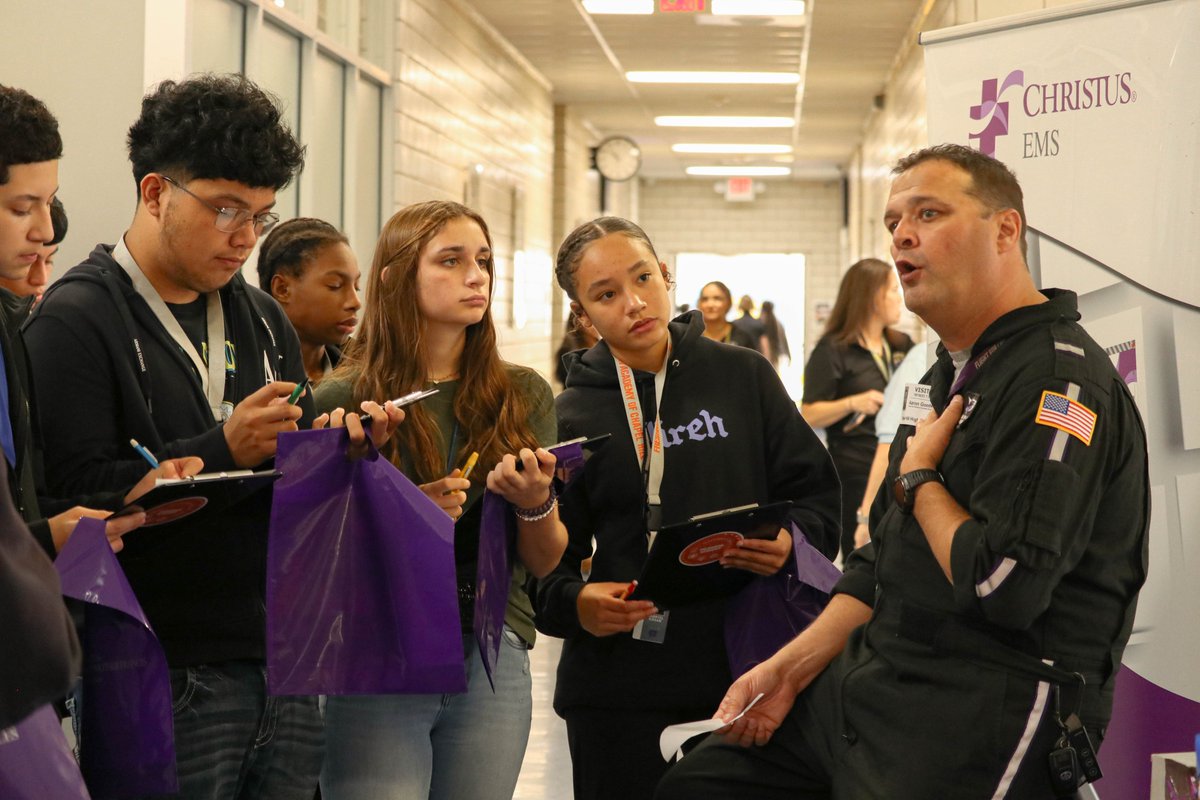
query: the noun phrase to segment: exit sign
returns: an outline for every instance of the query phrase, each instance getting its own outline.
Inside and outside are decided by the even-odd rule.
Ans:
[[[705,0],[659,0],[659,11],[664,13],[671,12],[703,12],[705,9]]]

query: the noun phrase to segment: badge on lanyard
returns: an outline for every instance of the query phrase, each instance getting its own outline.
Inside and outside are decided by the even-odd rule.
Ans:
[[[664,643],[668,620],[670,611],[663,611],[638,622],[632,632],[633,639],[659,644]]]
[[[903,408],[901,415],[901,424],[915,426],[920,420],[924,419],[933,408],[930,398],[931,385],[917,383],[905,384]]]

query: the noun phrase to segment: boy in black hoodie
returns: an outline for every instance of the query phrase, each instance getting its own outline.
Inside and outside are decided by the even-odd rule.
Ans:
[[[279,218],[272,211],[276,192],[288,184],[302,164],[303,150],[283,124],[273,100],[250,81],[236,76],[204,76],[178,83],[166,81],[146,96],[128,141],[139,196],[133,224],[116,245],[100,245],[47,292],[25,331],[44,418],[56,420],[45,432],[46,465],[54,487],[64,494],[113,489],[134,481],[146,468],[128,442],[133,437],[160,457],[199,456],[211,471],[260,467],[274,456],[276,436],[312,416],[308,397],[291,406],[285,400],[304,374],[296,335],[275,302],[242,279],[239,270],[257,241]],[[270,493],[259,493],[223,519],[222,528],[171,535],[122,557],[123,566],[167,653],[175,705],[175,740],[182,796],[186,797],[312,798],[320,766],[323,734],[316,698],[266,697],[264,658],[264,574]]]

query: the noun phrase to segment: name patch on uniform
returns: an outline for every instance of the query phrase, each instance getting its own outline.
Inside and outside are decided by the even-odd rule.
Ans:
[[[917,383],[910,383],[905,385],[903,400],[903,407],[900,420],[901,424],[914,426],[928,415],[933,408],[930,398],[931,386]]]
[[[1094,431],[1097,415],[1084,405],[1062,394],[1046,390],[1042,392],[1035,419],[1036,423],[1055,428],[1076,437],[1086,445],[1090,445]]]

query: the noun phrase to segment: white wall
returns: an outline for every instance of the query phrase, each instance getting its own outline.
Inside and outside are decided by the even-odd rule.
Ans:
[[[455,0],[403,0],[397,4],[396,37],[394,196],[396,208],[430,199],[466,200],[487,219],[498,258],[494,311],[504,357],[550,375],[551,319],[554,113],[549,84],[478,15]],[[518,304],[527,316],[523,328],[507,325],[514,299],[514,265],[517,250],[524,251]]]
[[[841,246],[842,194],[840,181],[762,180],[765,190],[750,202],[729,202],[714,190],[714,180],[683,179],[679,180],[642,180],[640,194],[640,223],[654,243],[660,257],[672,268],[676,252],[699,252],[723,254],[774,252],[797,252],[806,255],[806,293],[809,312],[814,301],[835,299],[840,275],[849,264],[844,259]],[[810,351],[820,334],[810,312],[806,318],[806,342]],[[695,298],[679,298],[677,302],[695,305]],[[757,303],[769,297],[755,297]]]
[[[0,0],[0,24],[6,44],[0,51],[0,83],[24,89],[45,102],[59,122],[64,142],[64,156],[60,164],[60,197],[68,210],[70,229],[56,259],[56,277],[84,258],[98,242],[113,243],[131,222],[136,203],[136,188],[125,146],[126,132],[139,113],[144,84],[145,9],[142,0],[107,0],[104,14],[81,14],[79,0]],[[128,46],[113,47],[115,41]]]

